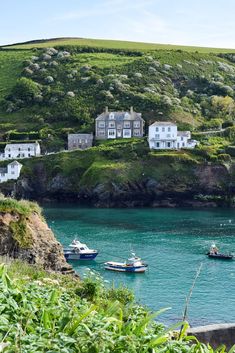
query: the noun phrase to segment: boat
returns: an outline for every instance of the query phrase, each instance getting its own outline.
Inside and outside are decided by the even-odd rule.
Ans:
[[[91,260],[95,259],[98,254],[98,251],[93,249],[89,249],[87,245],[83,243],[82,243],[78,240],[76,239],[72,241],[68,248],[64,248],[64,256],[66,260]]]
[[[233,259],[233,255],[229,254],[218,253],[220,252],[219,251],[215,244],[212,244],[210,250],[207,254],[208,257],[210,258],[226,260],[231,260]]]
[[[211,254],[209,253],[207,254],[209,258],[221,259],[226,260],[231,260],[233,259],[233,255],[227,254],[218,253],[216,254]]]
[[[109,270],[121,272],[138,273],[142,273],[146,271],[148,267],[148,265],[141,260],[142,259],[138,257],[134,254],[136,253],[132,253],[132,257],[127,260],[124,262],[123,263],[119,262],[110,261],[105,263],[104,265],[106,270]]]

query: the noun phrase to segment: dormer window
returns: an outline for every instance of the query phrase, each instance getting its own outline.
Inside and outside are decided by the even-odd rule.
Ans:
[[[130,115],[127,111],[124,116],[125,118],[129,119],[130,117]]]
[[[109,115],[109,119],[114,119],[114,113],[112,111]]]

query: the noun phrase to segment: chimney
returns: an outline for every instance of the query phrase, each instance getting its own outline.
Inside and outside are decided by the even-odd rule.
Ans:
[[[109,112],[108,107],[107,105],[105,108],[105,113],[108,113]]]
[[[133,107],[132,105],[130,108],[130,113],[132,114],[134,112]]]

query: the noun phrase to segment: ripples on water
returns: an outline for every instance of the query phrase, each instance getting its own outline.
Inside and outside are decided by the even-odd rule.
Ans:
[[[235,261],[229,262],[209,259],[204,255],[214,241],[223,252],[235,252],[235,210],[206,210],[202,211],[175,209],[95,209],[57,206],[44,209],[49,224],[63,245],[67,245],[76,237],[80,240],[86,242],[90,247],[99,249],[100,253],[95,261],[75,264],[76,269],[83,275],[88,267],[100,272],[105,279],[118,285],[121,283],[133,289],[139,301],[154,310],[164,307],[169,307],[173,308],[159,318],[168,324],[181,319],[186,297],[191,286],[197,270],[202,262],[203,266],[192,295],[188,315],[190,324],[194,326],[204,324],[222,322],[233,322],[235,315]],[[131,248],[149,264],[149,271],[144,274],[129,274],[104,271],[102,263],[109,260],[119,260],[128,257]]]

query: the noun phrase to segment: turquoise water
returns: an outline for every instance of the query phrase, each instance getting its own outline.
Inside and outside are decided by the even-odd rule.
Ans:
[[[235,321],[235,261],[228,262],[208,259],[205,255],[213,241],[224,252],[235,252],[235,210],[206,210],[201,211],[176,209],[96,209],[69,207],[57,207],[45,208],[45,215],[50,226],[63,245],[67,245],[76,237],[92,248],[99,249],[100,253],[95,261],[75,263],[75,267],[82,276],[88,268],[96,269],[106,280],[118,284],[122,283],[134,290],[138,301],[154,310],[166,307],[172,308],[158,319],[168,324],[179,321],[182,317],[186,297],[193,282],[197,270],[202,262],[202,268],[191,298],[188,315],[189,322],[193,326],[204,324]],[[129,257],[130,249],[134,249],[137,255],[149,263],[149,271],[144,274],[130,274],[107,271],[103,269],[103,262],[110,260],[120,261],[120,257]]]

